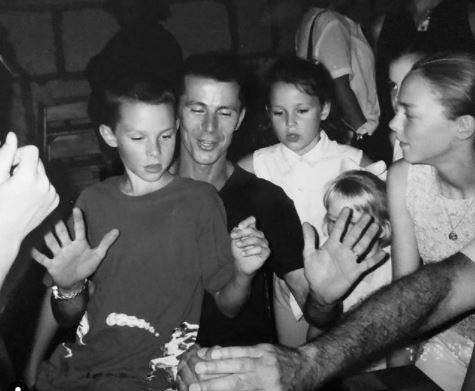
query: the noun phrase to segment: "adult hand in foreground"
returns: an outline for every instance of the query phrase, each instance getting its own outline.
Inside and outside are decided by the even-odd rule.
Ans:
[[[301,389],[305,386],[305,374],[308,369],[306,364],[312,361],[305,350],[277,346],[266,344],[262,344],[251,347],[231,347],[204,349],[196,349],[188,359],[188,363],[192,366],[193,373],[184,374],[183,370],[179,372],[181,385],[180,391],[239,391],[262,390],[277,391]]]
[[[38,150],[35,146],[29,145],[18,149],[16,135],[10,131],[7,136],[5,143],[0,149],[0,232],[3,239],[8,239],[14,242],[21,242],[26,235],[43,221],[59,203],[59,198],[45,173],[44,167],[40,159]]]

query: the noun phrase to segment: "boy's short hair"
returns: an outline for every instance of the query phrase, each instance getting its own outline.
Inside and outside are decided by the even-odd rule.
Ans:
[[[172,87],[169,83],[157,81],[152,82],[150,79],[140,79],[129,77],[118,77],[113,80],[103,89],[91,93],[89,100],[89,114],[93,122],[97,125],[105,124],[114,130],[120,118],[120,105],[125,102],[134,103],[144,103],[157,105],[162,104],[170,104],[175,110],[176,102],[176,97]]]
[[[328,210],[331,198],[335,196],[350,200],[354,203],[353,209],[362,213],[367,213],[374,217],[377,223],[383,227],[387,227],[385,234],[381,239],[382,245],[388,245],[390,240],[390,225],[387,199],[386,186],[385,182],[372,173],[362,170],[350,170],[341,174],[329,184],[324,196],[323,202],[326,209]]]
[[[185,83],[184,81],[186,76],[193,76],[207,78],[220,82],[235,82],[239,87],[239,99],[241,104],[241,108],[245,107],[246,101],[245,91],[246,77],[241,61],[237,55],[231,52],[223,51],[210,51],[210,52],[194,54],[188,57],[185,61],[183,74],[177,92],[177,96],[180,97],[184,94],[185,88]]]

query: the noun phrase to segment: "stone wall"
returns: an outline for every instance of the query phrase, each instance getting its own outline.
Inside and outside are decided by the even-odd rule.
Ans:
[[[5,87],[0,92],[12,96],[10,123],[2,124],[0,140],[7,129],[14,129],[19,135],[21,142],[40,142],[37,115],[39,101],[47,103],[66,97],[87,96],[89,89],[82,73],[89,59],[101,49],[118,28],[115,19],[103,9],[103,0],[3,0],[0,4],[0,51],[11,66],[14,74],[11,94],[4,77],[0,78]],[[171,0],[171,16],[164,24],[176,37],[181,44],[185,54],[215,49],[233,49],[247,58],[258,58],[277,53],[290,52],[293,47],[293,35],[304,8],[304,0]],[[358,0],[354,9],[356,18],[363,22],[369,20],[374,0]]]

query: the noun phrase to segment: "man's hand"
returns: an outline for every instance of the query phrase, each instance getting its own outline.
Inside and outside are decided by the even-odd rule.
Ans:
[[[45,241],[48,247],[53,254],[53,258],[49,258],[35,249],[32,250],[32,255],[35,260],[46,268],[57,285],[64,290],[68,290],[72,288],[94,273],[110,247],[118,237],[119,233],[118,229],[113,229],[106,234],[96,248],[91,248],[87,240],[85,233],[85,227],[81,210],[76,207],[73,210],[74,228],[74,240],[72,240],[66,227],[62,221],[56,224],[55,228],[56,238],[51,231],[45,235]]]
[[[270,250],[266,239],[263,233],[256,228],[256,222],[255,218],[251,216],[240,222],[238,226],[233,229],[230,235],[232,242],[232,250],[236,264],[236,268],[239,274],[240,273],[247,276],[253,275],[264,263],[270,255]]]
[[[10,132],[7,136],[5,143],[0,150],[0,233],[3,239],[19,245],[26,235],[43,221],[59,203],[59,197],[47,177],[42,163],[39,157],[38,149],[34,146],[27,146],[17,149],[17,139],[14,133]]]
[[[349,221],[352,217],[350,208],[344,208],[340,213],[330,236],[320,249],[315,249],[315,231],[310,224],[304,222],[303,227],[305,244],[304,251],[304,259],[305,275],[309,283],[311,292],[320,304],[326,305],[334,303],[342,297],[353,285],[362,274],[366,272],[384,259],[387,254],[381,250],[371,255],[371,248],[377,240],[380,232],[380,227],[372,221],[371,215],[363,214],[353,227],[349,227]],[[363,257],[367,254],[372,256]]]
[[[294,390],[296,386],[302,387],[305,383],[306,372],[305,367],[310,361],[301,350],[264,344],[251,347],[237,347],[215,348],[205,350],[201,349],[194,354],[202,359],[194,362],[194,368],[195,376],[200,380],[188,382],[183,380],[180,391],[188,389],[190,391],[233,391],[264,390],[275,391]],[[194,378],[190,377],[186,380]]]

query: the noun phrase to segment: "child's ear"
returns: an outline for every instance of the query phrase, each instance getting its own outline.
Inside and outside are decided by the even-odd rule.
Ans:
[[[102,124],[99,127],[99,131],[103,139],[108,146],[115,148],[118,146],[117,139],[114,133],[110,127],[106,125]]]
[[[388,243],[391,237],[391,226],[389,221],[386,221],[386,223],[382,225],[381,230],[381,232],[379,238],[383,240]]]
[[[320,120],[326,120],[330,112],[331,108],[331,103],[329,102],[325,102],[322,108],[320,115]]]
[[[470,138],[475,132],[475,119],[473,116],[469,115],[461,115],[463,116],[459,116],[456,120],[458,126],[457,131],[457,137],[462,140],[464,140]]]

